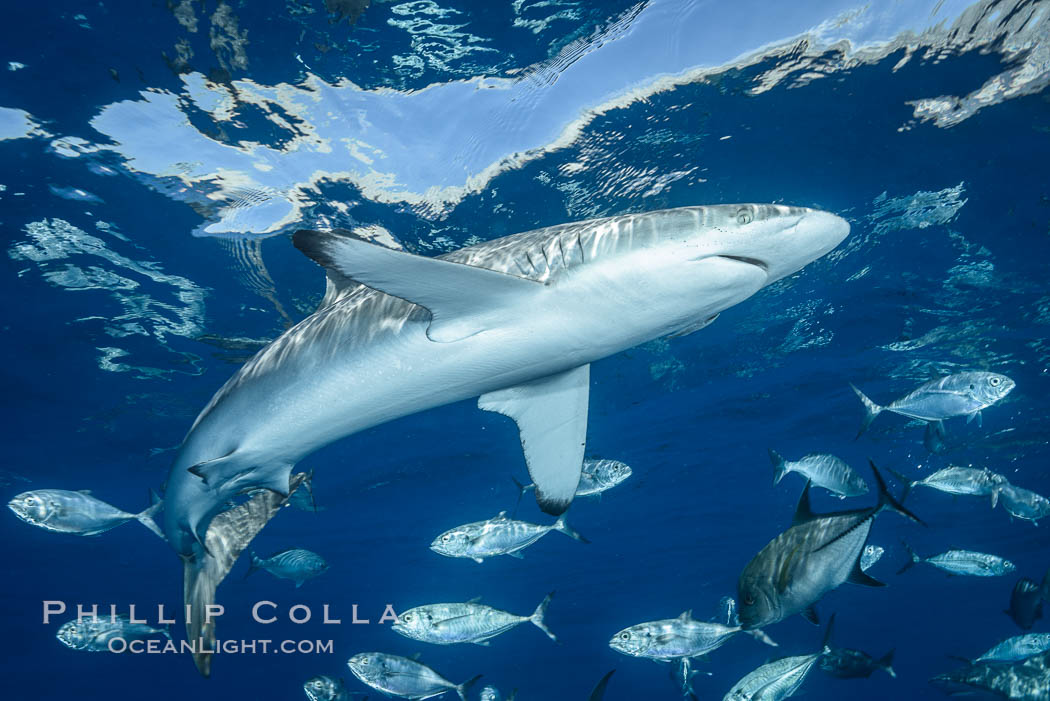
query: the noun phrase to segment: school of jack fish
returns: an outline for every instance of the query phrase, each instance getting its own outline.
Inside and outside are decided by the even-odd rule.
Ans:
[[[262,351],[215,396],[188,434],[167,482],[167,493],[138,514],[121,510],[84,491],[45,489],[18,494],[7,505],[20,520],[48,531],[93,537],[134,519],[172,545],[185,562],[186,604],[209,604],[235,560],[282,505],[318,512],[309,474],[291,472],[299,457],[348,434],[432,406],[479,395],[479,408],[507,415],[517,423],[532,483],[515,482],[521,496],[534,490],[540,507],[557,519],[544,525],[499,515],[453,527],[432,538],[433,553],[480,563],[503,554],[518,559],[552,530],[588,543],[565,519],[573,497],[600,497],[632,477],[632,467],[616,460],[584,460],[590,362],[651,339],[692,333],[707,326],[724,310],[830,251],[849,234],[849,224],[834,215],[803,208],[768,205],[718,205],[591,220],[507,237],[432,259],[363,242],[347,232],[299,231],[294,245],[327,270],[327,292],[317,312]],[[952,466],[915,479],[892,470],[904,491],[895,497],[875,462],[869,464],[877,491],[874,505],[817,514],[809,503],[812,486],[843,499],[865,497],[870,485],[860,473],[831,453],[811,453],[792,461],[769,448],[776,485],[792,472],[805,480],[791,526],[773,537],[741,570],[735,597],[724,597],[710,620],[697,620],[690,609],[677,616],[630,625],[611,636],[607,645],[624,656],[666,664],[677,694],[696,700],[694,664],[715,654],[735,636],[779,649],[765,630],[796,613],[818,624],[817,603],[842,584],[883,587],[868,571],[887,551],[867,541],[874,522],[884,510],[926,526],[903,502],[916,487],[988,499],[1017,519],[1037,522],[1050,514],[1050,500],[986,468]],[[298,408],[333,399],[315,386],[302,388],[300,363],[332,363],[330,378],[352,376],[371,355],[366,343],[385,344],[383,354],[403,353],[405,404],[326,406],[331,424],[310,432],[289,424],[280,449],[251,432],[240,445],[223,438],[222,425],[251,426],[238,405],[279,390]],[[963,417],[981,427],[982,413],[1012,392],[1015,381],[998,373],[969,371],[931,380],[883,406],[851,384],[865,411],[857,438],[885,411],[926,423],[926,448],[940,453],[949,419]],[[814,668],[840,679],[868,678],[877,670],[894,679],[893,649],[878,659],[858,649],[832,647],[832,613],[820,646],[767,661],[739,680],[723,680],[724,701],[777,701],[797,694]],[[930,680],[947,691],[984,692],[1019,701],[1050,700],[1050,633],[1027,633],[1000,642],[959,669]],[[411,640],[436,645],[489,645],[491,640],[527,622],[557,643],[546,621],[552,591],[530,613],[516,614],[475,600],[421,604],[400,612],[391,630]],[[366,650],[348,658],[349,673],[365,687],[388,696],[421,700],[453,693],[465,701],[482,674],[457,683],[413,657]],[[58,629],[57,640],[76,651],[104,651],[114,639],[146,639],[171,633],[117,615],[67,621]],[[907,558],[900,573],[922,562],[956,576],[1002,577],[1017,567],[997,555],[955,548],[923,558],[904,542]],[[299,587],[329,569],[322,555],[296,547],[262,559],[251,551],[249,573],[264,570]],[[1026,632],[1036,624],[1050,595],[1050,570],[1040,583],[1024,577],[1015,584],[1006,613]],[[362,698],[339,675],[317,675],[301,687],[310,701]],[[465,389],[438,367],[458,351],[462,362],[487,363],[496,374]],[[375,329],[352,350],[365,360],[336,368],[326,351],[343,329]],[[635,288],[642,280],[659,281],[668,305],[638,316]],[[523,315],[541,300],[557,300],[565,318],[503,322],[512,313]],[[498,336],[498,353],[519,358],[502,370],[486,360],[485,334]],[[544,341],[544,334],[575,325],[586,327],[569,341],[570,351]],[[214,641],[214,628],[190,614],[187,634]],[[419,395],[411,373],[429,388],[454,381],[456,388]],[[338,427],[339,411],[369,414],[351,427]],[[488,684],[478,692],[487,701],[516,697]],[[592,689],[589,701],[601,701],[612,674],[610,670]],[[194,655],[202,675],[210,674],[210,657]],[[276,410],[258,425],[275,427],[283,418]],[[295,357],[300,347],[313,347],[307,360]],[[163,529],[153,519],[164,510]]]

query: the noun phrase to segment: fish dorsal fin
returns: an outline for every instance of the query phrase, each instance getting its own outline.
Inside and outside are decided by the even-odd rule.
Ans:
[[[677,620],[684,622],[690,622],[693,620],[692,615],[692,609],[689,609],[680,614]]]
[[[464,603],[470,604],[480,603],[482,597],[481,596],[477,596],[470,599],[466,602]]]
[[[474,266],[398,251],[360,239],[346,230],[328,232],[301,230],[296,232],[293,239],[295,246],[314,261],[343,278],[358,282],[378,291],[426,308],[433,315],[426,334],[432,341],[445,343],[465,339],[501,324],[508,308],[521,305],[547,288],[542,283]]]
[[[584,365],[555,375],[482,395],[477,405],[483,410],[496,412],[514,419],[519,429],[521,443],[530,475],[536,486],[536,497],[541,510],[558,516],[567,510],[575,494],[581,475],[586,440],[589,394],[589,365]]]
[[[77,493],[84,494],[82,495],[92,496],[92,490],[77,490]]]
[[[504,511],[500,511],[495,518],[498,519],[506,519],[507,517],[507,513],[504,509]]]
[[[796,508],[793,520],[793,525],[798,525],[818,518],[818,515],[814,513],[811,506],[810,497],[811,481],[807,481]]]
[[[409,656],[408,659],[413,660],[411,661],[419,662],[421,657],[421,653],[417,652]]]

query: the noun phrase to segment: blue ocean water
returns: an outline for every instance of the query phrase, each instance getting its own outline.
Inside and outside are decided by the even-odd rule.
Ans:
[[[551,533],[516,559],[448,560],[427,549],[437,533],[514,509],[525,467],[514,422],[463,402],[402,418],[334,443],[306,458],[320,511],[282,510],[252,544],[261,555],[297,546],[323,554],[331,568],[299,588],[261,572],[245,580],[246,556],[219,589],[219,639],[333,640],[331,654],[218,654],[211,679],[200,678],[187,654],[96,654],[65,649],[41,618],[44,600],[173,611],[182,601],[181,564],[168,546],[134,523],[93,538],[51,533],[1,517],[3,696],[12,699],[295,699],[315,674],[342,675],[352,691],[369,691],[346,670],[346,659],[363,650],[415,655],[456,684],[475,675],[520,699],[584,699],[600,676],[616,668],[605,698],[679,698],[665,666],[610,650],[609,637],[631,624],[692,612],[710,619],[750,558],[790,524],[803,479],[791,474],[774,487],[768,453],[835,452],[872,482],[866,461],[920,477],[947,465],[988,467],[1028,490],[1050,494],[1046,424],[1050,411],[1050,198],[1045,164],[1050,161],[1050,4],[1043,2],[631,2],[414,0],[248,2],[173,0],[6,7],[0,58],[0,216],[4,233],[3,274],[4,500],[29,489],[82,489],[131,512],[147,507],[149,487],[160,488],[180,441],[212,395],[248,356],[314,310],[324,291],[323,274],[290,240],[299,227],[379,227],[414,252],[431,255],[521,231],[595,217],[701,204],[772,202],[820,208],[847,218],[853,232],[836,250],[729,310],[701,333],[657,340],[593,364],[587,454],[627,462],[634,475],[598,500],[578,499],[568,516],[590,545]],[[1050,564],[1046,526],[1019,521],[982,499],[918,489],[907,501],[928,529],[886,512],[877,518],[870,541],[887,549],[870,573],[889,585],[879,590],[845,584],[817,604],[822,618],[837,614],[832,643],[881,656],[892,648],[897,675],[842,682],[814,669],[801,690],[810,699],[942,698],[927,680],[1021,631],[1003,612],[1018,576],[1039,580]],[[1006,373],[1018,387],[977,422],[950,419],[944,453],[927,452],[920,423],[886,414],[854,441],[863,413],[849,382],[883,404],[936,377],[965,369]],[[556,592],[546,620],[561,644],[524,625],[481,646],[435,647],[403,638],[377,622],[384,609],[474,598],[514,613],[529,613],[549,590]],[[773,656],[816,652],[824,632],[796,616],[767,629],[779,649],[739,635],[697,665],[696,696],[719,699],[741,677]],[[926,556],[954,547],[995,553],[1018,565],[1005,577],[950,577],[926,565],[895,575],[908,558],[901,539]],[[280,621],[266,627],[251,620],[251,606],[262,599],[276,603]],[[843,503],[818,490],[814,505],[822,512],[875,501],[873,494]],[[299,626],[286,620],[293,604],[310,606],[315,618]],[[516,515],[550,523],[527,495]],[[324,604],[343,625],[319,623]]]

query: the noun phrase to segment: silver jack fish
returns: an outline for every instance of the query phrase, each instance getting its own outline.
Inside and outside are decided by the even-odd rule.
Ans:
[[[319,555],[311,551],[303,549],[290,549],[273,554],[267,558],[259,558],[254,552],[250,553],[251,559],[251,565],[245,577],[260,569],[268,571],[276,577],[293,580],[297,589],[301,586],[304,582],[325,572],[328,568],[327,562]]]
[[[1038,520],[1050,516],[1050,500],[1035,492],[1008,484],[1001,487],[1001,498],[1005,509],[1014,517],[1025,520],[1029,520],[1038,526]]]
[[[827,654],[820,659],[819,665],[822,670],[832,676],[845,679],[870,677],[875,670],[882,670],[895,679],[896,673],[892,666],[894,650],[890,651],[885,655],[877,660],[863,651],[845,648],[832,648]]]
[[[342,678],[326,675],[319,675],[306,681],[303,686],[304,693],[310,701],[349,701],[351,697]],[[354,696],[361,695],[355,692]]]
[[[497,688],[490,685],[483,687],[479,693],[479,701],[503,701],[503,696]],[[506,701],[514,701],[516,697],[516,690],[514,690],[509,697],[507,697]]]
[[[452,683],[430,668],[413,659],[382,653],[373,652],[356,654],[347,663],[354,676],[368,686],[388,695],[409,699],[421,700],[438,696],[450,691],[457,693],[461,700],[466,701],[466,692],[483,675],[478,675],[459,685]]]
[[[862,551],[860,562],[860,566],[863,571],[866,571],[879,561],[885,552],[883,547],[869,544]]]
[[[813,514],[809,500],[810,483],[805,486],[796,511],[793,526],[769,543],[744,569],[738,581],[739,617],[745,629],[767,626],[799,612],[814,623],[818,620],[813,605],[825,594],[846,582],[871,586],[884,586],[863,572],[860,561],[874,518],[885,509],[890,509],[917,522],[923,523],[889,493],[881,476],[872,462],[872,469],[879,487],[879,499],[876,506],[822,515]]]
[[[574,497],[580,497],[601,496],[602,493],[620,484],[632,475],[632,469],[624,463],[614,460],[603,459],[599,460],[584,460],[579,482]],[[512,477],[519,490],[519,495],[524,495],[525,492],[536,488],[535,484],[522,485],[518,480]]]
[[[1001,492],[1009,483],[1007,478],[986,468],[974,468],[951,466],[937,471],[920,480],[912,480],[898,472],[890,470],[906,487],[902,500],[907,498],[913,488],[923,486],[954,495],[990,496],[992,509],[996,507]]]
[[[953,549],[937,555],[926,558],[921,557],[905,542],[902,542],[911,559],[898,571],[898,575],[911,568],[916,563],[927,563],[954,575],[977,576],[982,577],[1003,576],[1017,569],[1013,563],[1005,559],[994,555],[973,551]]]
[[[164,535],[153,519],[162,506],[161,502],[157,501],[141,513],[134,514],[123,511],[94,497],[87,491],[72,491],[52,489],[44,489],[21,493],[9,501],[8,508],[21,520],[49,531],[88,536],[98,535],[130,521],[136,520],[163,539]]]
[[[86,618],[66,622],[60,626],[56,634],[58,640],[71,649],[96,652],[110,651],[110,641],[121,639],[127,642],[144,639],[161,634],[171,640],[171,635],[167,628],[159,629],[140,623],[132,623],[128,617],[119,616],[115,618],[107,617]]]
[[[857,436],[862,435],[874,419],[884,410],[922,421],[935,422],[959,416],[967,416],[968,421],[975,419],[981,426],[981,411],[1003,399],[1015,386],[1014,381],[1003,375],[986,372],[964,372],[943,377],[928,382],[917,389],[885,406],[876,404],[854,385],[850,385],[864,406],[865,416]]]
[[[184,564],[184,601],[193,607],[187,637],[215,641],[203,614],[239,553],[297,488],[292,468],[304,457],[329,443],[401,417],[476,396],[481,409],[514,419],[540,507],[555,516],[568,509],[578,485],[586,448],[590,364],[650,340],[699,330],[713,317],[829,252],[849,234],[849,223],[833,214],[797,207],[743,204],[683,208],[570,223],[488,241],[433,258],[385,248],[343,231],[297,231],[293,245],[325,268],[328,289],[319,309],[259,352],[220,389],[197,418],[178,451],[167,478],[164,532]],[[264,489],[278,496],[252,495],[251,506],[216,523],[232,499],[251,489]],[[208,674],[210,656],[200,653],[193,657],[201,673]]]
[[[679,617],[636,624],[619,632],[610,640],[609,645],[612,649],[626,655],[662,661],[683,657],[693,657],[705,654],[719,648],[737,633],[745,632],[773,647],[777,645],[759,630],[746,631],[739,626],[729,626],[716,622],[706,622],[693,619],[691,611],[685,611]]]
[[[834,618],[833,613],[829,620],[821,651],[808,655],[788,657],[766,663],[753,671],[737,682],[725,696],[723,701],[778,701],[791,697],[799,688],[813,667],[822,657],[830,652],[828,643]]]
[[[586,543],[590,542],[569,526],[564,513],[552,525],[546,526],[507,518],[505,511],[501,511],[496,517],[485,521],[466,524],[442,533],[430,545],[431,550],[447,557],[471,558],[480,564],[485,558],[500,555],[509,555],[519,559],[523,557],[520,551],[532,544],[551,531],[558,531],[574,539]]]
[[[804,476],[816,486],[824,488],[841,498],[864,495],[870,490],[867,484],[847,463],[835,456],[827,454],[809,454],[796,461],[787,461],[776,451],[769,449],[769,455],[774,467],[774,484],[778,484],[788,472],[795,472]]]
[[[990,661],[975,662],[955,671],[934,676],[929,682],[952,696],[971,695],[983,692],[990,698],[1005,699],[1012,701],[1048,701],[1050,697],[1050,652],[1013,663]]]
[[[1035,655],[1050,651],[1050,633],[1033,633],[1012,637],[1005,640],[978,657],[976,661],[1019,661]]]
[[[550,592],[529,616],[520,616],[472,601],[464,603],[433,604],[412,608],[399,616],[392,629],[408,638],[436,644],[471,643],[488,646],[488,640],[526,622],[530,622],[557,643],[557,638],[545,624],[544,617],[554,592]]]

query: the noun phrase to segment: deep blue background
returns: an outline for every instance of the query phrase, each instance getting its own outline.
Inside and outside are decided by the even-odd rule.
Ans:
[[[677,698],[664,666],[618,655],[605,644],[622,627],[691,610],[707,619],[751,556],[788,525],[802,483],[794,474],[773,488],[767,446],[793,458],[810,451],[834,452],[866,473],[866,460],[916,474],[951,464],[987,466],[1026,488],[1050,494],[1046,424],[1050,409],[1050,293],[1046,284],[1050,215],[1045,163],[1050,162],[1050,95],[1042,93],[990,107],[950,130],[923,123],[901,132],[916,97],[966,93],[1003,68],[996,56],[965,54],[936,63],[914,60],[894,73],[899,54],[800,87],[750,95],[746,90],[768,64],[673,90],[594,120],[579,141],[610,143],[610,168],[704,169],[645,200],[623,188],[587,182],[586,204],[602,214],[717,202],[780,201],[828,209],[850,219],[854,232],[839,252],[731,310],[702,333],[624,353],[593,365],[588,452],[630,463],[635,476],[600,500],[575,504],[569,518],[590,546],[552,533],[517,559],[497,558],[482,564],[439,557],[426,548],[434,535],[513,507],[524,468],[514,424],[466,402],[402,419],[328,446],[301,464],[316,471],[317,515],[287,509],[256,540],[262,554],[297,545],[322,553],[331,570],[298,590],[263,573],[244,581],[242,562],[221,589],[220,638],[333,638],[334,656],[218,657],[211,680],[202,680],[184,656],[114,656],[66,650],[40,622],[41,600],[177,606],[181,595],[181,566],[166,546],[134,523],[92,540],[55,535],[0,516],[0,562],[5,563],[0,605],[0,685],[10,699],[293,699],[314,673],[342,674],[357,691],[344,660],[366,649],[413,654],[456,682],[477,675],[522,699],[581,699],[607,669],[617,668],[606,698]],[[228,354],[194,339],[175,337],[137,359],[170,372],[162,380],[101,371],[96,347],[114,345],[100,325],[76,320],[119,313],[105,293],[54,288],[28,263],[0,255],[0,293],[5,300],[0,365],[5,455],[0,480],[2,499],[29,488],[87,489],[128,511],[144,507],[147,487],[161,484],[176,445],[201,407],[235,369]],[[845,585],[818,605],[823,616],[838,612],[834,643],[880,655],[895,647],[898,676],[843,683],[814,672],[803,689],[810,699],[938,698],[926,679],[955,665],[948,655],[974,657],[1019,629],[1002,613],[1017,575],[1040,578],[1050,562],[1046,527],[1013,521],[981,500],[919,490],[908,504],[931,525],[924,530],[889,513],[878,518],[871,539],[888,551],[871,572],[891,585],[881,591]],[[201,217],[132,178],[94,176],[81,161],[56,159],[41,140],[0,141],[0,218],[5,246],[24,240],[27,223],[57,216],[90,232],[98,218],[117,224],[131,240],[120,253],[159,264],[207,289],[205,333],[270,339],[284,328],[280,314],[242,285],[226,249],[213,239],[190,237]],[[179,88],[159,53],[176,35],[170,13],[158,2],[134,12],[109,10],[80,32],[68,17],[80,9],[8,8],[3,60],[24,60],[30,67],[0,78],[0,103],[44,117],[52,134],[79,133],[100,106],[149,87]],[[490,605],[525,614],[550,590],[557,590],[547,618],[561,645],[525,625],[482,647],[433,647],[409,641],[380,626],[256,625],[247,616],[254,600],[330,605],[348,623],[351,603],[375,620],[387,602],[398,608],[481,596]],[[920,427],[888,414],[854,442],[862,412],[848,381],[883,403],[940,374],[962,369],[996,370],[1016,379],[1017,390],[985,415],[983,428],[952,420],[947,455],[927,456]],[[578,158],[577,145],[505,173],[455,208],[442,224],[454,239],[486,238],[570,220],[568,194],[537,179]],[[925,555],[956,547],[993,552],[1017,562],[1018,574],[999,579],[951,578],[927,566],[894,576],[904,558],[901,537]],[[298,319],[322,291],[321,273],[280,235],[261,248],[282,300]],[[873,203],[960,184],[966,203],[948,224],[896,227]],[[700,698],[717,698],[773,651],[742,635],[711,655],[695,685]],[[280,45],[279,20],[241,10],[253,35],[251,76],[261,83],[295,79]],[[621,3],[542,41],[507,33],[507,51],[482,73],[543,60],[591,22],[618,14]],[[419,87],[430,81],[385,75],[350,55],[323,66],[322,77],[349,76],[363,86]],[[411,242],[430,227],[404,208],[364,204],[357,212]],[[784,655],[815,651],[822,632],[798,618],[768,629]],[[84,187],[106,203],[85,203],[55,198],[46,185]],[[679,137],[658,146],[631,137],[655,124]],[[309,29],[345,41],[352,29],[316,17]],[[960,280],[953,267],[986,262],[986,277]],[[371,45],[380,52],[383,23],[365,13]],[[908,351],[886,348],[928,334],[931,341]],[[547,521],[527,498],[518,516]],[[842,502],[817,496],[817,509],[840,509]]]

